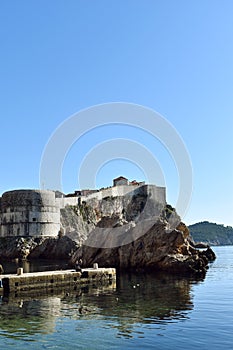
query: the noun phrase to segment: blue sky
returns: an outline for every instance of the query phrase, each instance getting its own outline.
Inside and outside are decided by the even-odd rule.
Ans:
[[[0,193],[15,188],[38,188],[41,157],[46,144],[54,131],[69,117],[81,110],[97,104],[112,102],[127,102],[146,106],[158,112],[174,126],[187,147],[193,167],[193,194],[189,209],[184,219],[188,224],[204,220],[233,225],[233,164],[232,160],[233,138],[233,2],[229,0],[139,0],[104,0],[92,1],[66,0],[15,1],[9,0],[0,2],[0,80],[1,150]],[[87,134],[75,143],[64,161],[63,172],[63,188],[65,192],[71,192],[78,187],[78,171],[83,158],[96,145],[107,140],[121,138],[134,140],[148,148],[160,162],[166,181],[168,202],[176,205],[178,178],[175,164],[164,147],[156,140],[136,128],[117,125],[99,128]],[[145,174],[137,165],[125,160],[114,159],[102,166],[96,176],[96,187],[109,186],[115,176],[124,175],[132,179],[145,179]]]

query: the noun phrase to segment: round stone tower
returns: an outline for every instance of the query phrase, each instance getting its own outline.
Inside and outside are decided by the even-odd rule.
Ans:
[[[2,195],[1,204],[1,236],[5,237],[8,236],[57,236],[60,229],[60,210],[55,201],[55,194],[53,191],[43,190],[17,190],[6,192]]]

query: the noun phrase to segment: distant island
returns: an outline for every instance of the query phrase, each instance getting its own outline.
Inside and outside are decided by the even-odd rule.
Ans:
[[[207,221],[204,221],[188,226],[190,233],[192,237],[195,242],[204,242],[214,246],[221,245],[233,245],[233,227],[229,226],[225,226],[221,224],[212,223]]]

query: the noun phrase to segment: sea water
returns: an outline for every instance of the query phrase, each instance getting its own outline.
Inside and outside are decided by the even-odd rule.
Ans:
[[[213,247],[218,258],[210,267],[204,280],[196,280],[163,274],[121,274],[118,278],[116,284],[95,286],[95,285],[84,286],[75,291],[65,290],[35,297],[29,295],[22,298],[11,296],[0,300],[0,349],[7,349],[13,348],[22,349],[144,349],[212,349],[233,349],[233,246]],[[45,263],[40,267],[50,269]],[[31,268],[35,270],[32,264]]]

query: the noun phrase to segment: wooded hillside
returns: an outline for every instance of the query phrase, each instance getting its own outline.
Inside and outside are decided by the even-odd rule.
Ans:
[[[214,223],[211,223],[207,221],[203,221],[205,222],[201,222],[188,226],[191,235],[195,242],[206,242],[210,244],[211,245],[232,245],[233,243],[233,227],[229,226],[226,226]]]

